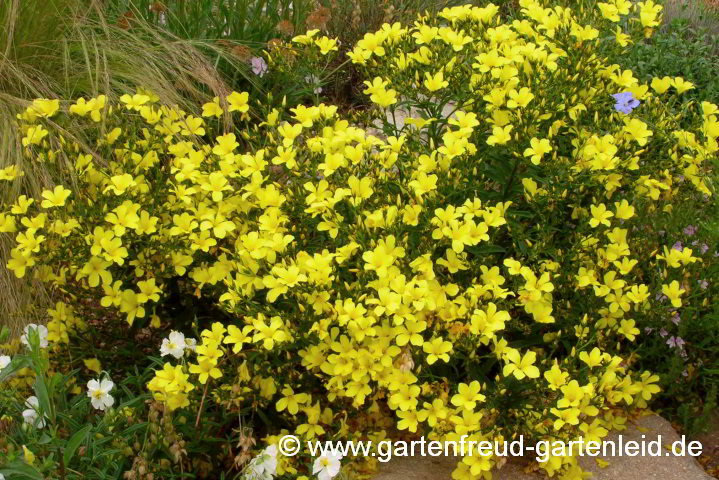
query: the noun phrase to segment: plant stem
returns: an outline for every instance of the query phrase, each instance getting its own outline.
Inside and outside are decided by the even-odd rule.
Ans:
[[[61,480],[65,480],[66,476],[65,469],[63,453],[62,448],[58,448],[58,456],[60,464],[60,478]]]
[[[519,159],[515,159],[514,165],[508,182],[505,187],[502,197],[502,202],[506,201],[509,191],[513,183],[519,164]]]
[[[204,405],[205,398],[206,398],[210,382],[208,378],[207,384],[206,383],[201,401],[196,419],[195,428],[196,430],[199,429],[199,426],[202,413]]]

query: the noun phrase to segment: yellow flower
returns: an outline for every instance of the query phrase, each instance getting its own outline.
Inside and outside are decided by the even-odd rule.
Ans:
[[[203,107],[202,117],[220,117],[223,115],[224,111],[221,106],[219,102],[219,97],[214,97],[212,101],[207,103],[203,104],[202,109]]]
[[[690,82],[686,81],[681,77],[675,77],[672,81],[672,86],[676,89],[679,94],[683,93],[694,88],[694,84]]]
[[[29,252],[27,254],[15,248],[10,251],[11,257],[8,261],[7,268],[14,272],[17,278],[23,278],[28,267],[35,265],[35,259],[32,258]]]
[[[520,352],[512,348],[508,348],[505,354],[508,363],[504,366],[503,373],[505,377],[513,374],[517,379],[521,380],[526,377],[531,378],[538,378],[540,375],[540,371],[534,364],[536,360],[536,353],[532,351],[528,351],[524,355],[520,357]]]
[[[389,235],[386,239],[382,239],[378,242],[377,247],[370,251],[366,251],[362,257],[365,262],[365,270],[375,270],[379,276],[384,276],[389,268],[397,258],[402,258],[405,254],[404,248],[396,246],[396,240],[394,235]]]
[[[423,342],[423,349],[426,354],[427,352],[427,363],[430,365],[434,364],[437,360],[442,360],[445,362],[449,362],[449,357],[448,353],[452,350],[452,343],[441,338],[437,337],[428,342]]]
[[[234,133],[230,133],[228,134],[216,137],[217,144],[213,148],[212,152],[219,157],[223,158],[233,153],[235,149],[240,145],[236,140],[236,137]]]
[[[449,85],[448,81],[444,80],[443,71],[441,70],[434,75],[432,75],[428,72],[425,73],[425,78],[424,85],[430,92],[434,92],[443,88],[445,88]]]
[[[532,138],[530,142],[531,147],[526,149],[523,155],[526,157],[530,157],[531,162],[535,165],[539,165],[542,158],[545,154],[552,151],[552,147],[548,139],[542,139]]]
[[[102,370],[100,362],[97,358],[94,358],[90,359],[83,359],[83,361],[86,367],[87,368],[91,371],[96,372],[94,373],[100,374]]]
[[[249,96],[249,92],[243,92],[239,93],[234,91],[226,98],[229,104],[229,112],[239,111],[240,113],[244,113],[248,112],[249,108],[248,102]]]
[[[104,260],[103,258],[92,256],[88,262],[83,267],[83,269],[78,272],[78,279],[82,274],[82,277],[88,277],[88,283],[90,287],[96,287],[100,284],[100,280],[102,280],[102,285],[112,284],[112,277],[107,268],[111,266],[112,262]]]
[[[460,383],[458,387],[458,393],[451,398],[451,403],[456,406],[468,410],[475,410],[476,403],[485,401],[485,396],[480,393],[481,387],[479,381],[475,380],[468,385],[464,383]]]
[[[119,279],[113,284],[107,283],[103,283],[103,288],[105,295],[101,299],[101,305],[104,307],[115,306],[119,306],[122,300],[122,283]]]
[[[418,416],[418,412],[413,410],[401,411],[401,410],[397,412],[397,417],[401,419],[397,423],[397,428],[400,430],[407,430],[413,433],[417,431],[418,423],[419,423]]]
[[[614,202],[615,210],[615,216],[620,219],[627,220],[633,217],[635,212],[635,208],[629,205],[628,200],[624,199],[620,202]]]
[[[600,224],[604,225],[608,227],[611,226],[610,220],[615,214],[607,210],[605,205],[602,203],[596,206],[592,204],[590,208],[592,217],[589,221],[589,223],[592,228],[596,228]]]
[[[406,411],[415,409],[418,402],[417,398],[421,392],[420,386],[402,383],[390,397],[389,402],[390,408]]]
[[[23,456],[24,460],[28,465],[32,465],[35,460],[35,454],[24,445],[22,445],[23,450],[24,454]]]
[[[283,342],[289,340],[288,336],[284,330],[284,325],[280,317],[272,317],[269,324],[265,323],[264,316],[261,313],[253,322],[253,327],[256,332],[253,337],[253,342],[262,341],[264,349],[271,350],[274,346],[275,342]]]
[[[41,206],[44,208],[51,208],[55,207],[64,206],[67,198],[73,193],[68,189],[66,189],[61,185],[57,185],[52,191],[48,190],[44,190],[42,193],[42,196],[45,200],[42,201]]]
[[[673,307],[677,308],[681,307],[682,303],[680,296],[687,292],[683,289],[681,289],[678,281],[674,280],[669,285],[663,284],[662,287],[662,293],[668,297],[671,302]]]
[[[37,125],[29,127],[26,134],[21,141],[23,146],[27,147],[30,145],[39,145],[43,138],[48,135],[48,131],[41,125]]]
[[[221,322],[215,322],[211,325],[211,329],[204,329],[200,334],[203,339],[208,343],[216,346],[222,343],[224,339],[224,335],[227,330]]]
[[[602,17],[613,22],[619,22],[620,20],[619,12],[617,8],[614,4],[610,3],[598,3],[597,6],[600,9]]]
[[[295,394],[293,389],[290,386],[283,388],[282,393],[283,397],[277,402],[276,407],[277,411],[280,412],[286,409],[290,414],[295,415],[299,410],[299,405],[307,403],[311,400],[308,394],[304,393],[299,393]]]
[[[666,76],[660,79],[659,77],[654,77],[651,82],[651,86],[657,93],[662,94],[666,92],[672,85],[673,81],[670,77]]]
[[[648,28],[656,27],[661,23],[659,18],[663,7],[659,4],[655,4],[652,0],[647,0],[644,2],[638,3],[640,10],[640,20],[643,27]]]
[[[251,333],[254,327],[248,325],[244,326],[241,331],[237,326],[229,325],[227,332],[227,336],[224,338],[223,343],[228,344],[234,344],[232,351],[236,354],[240,352],[244,343],[248,343],[252,341]]]
[[[150,96],[138,93],[133,95],[125,94],[120,97],[120,101],[125,104],[126,108],[131,110],[140,111],[141,107],[150,101]]]
[[[140,302],[139,302],[137,294],[133,291],[129,289],[125,289],[121,294],[119,307],[121,312],[126,314],[126,319],[129,324],[132,325],[135,318],[143,318],[145,315],[145,310]]]
[[[625,124],[623,130],[634,140],[641,146],[646,145],[648,137],[652,136],[653,132],[647,128],[646,124],[640,120],[635,118],[627,120],[627,119],[624,120]]]
[[[49,118],[55,115],[59,108],[59,100],[55,99],[54,100],[44,99],[35,99],[32,104],[30,108],[36,116],[44,118]]]
[[[639,329],[635,327],[635,322],[632,318],[627,320],[622,320],[618,332],[631,341],[634,341],[636,337],[640,333]]]
[[[205,135],[204,122],[202,118],[198,117],[188,116],[181,124],[182,128],[180,133],[185,136],[194,135],[201,136]]]
[[[216,367],[214,362],[207,358],[198,358],[198,364],[189,364],[189,373],[196,374],[199,376],[199,380],[202,385],[206,384],[209,377],[216,379],[222,377],[222,373],[220,369]]]
[[[331,39],[325,36],[323,36],[314,41],[315,45],[319,47],[321,55],[326,55],[332,51],[337,51],[338,49],[337,43],[337,39]]]
[[[125,173],[126,174],[115,175],[110,178],[110,184],[105,189],[103,193],[108,191],[112,191],[116,195],[122,195],[130,188],[137,186],[137,183],[134,178],[131,174]]]
[[[600,349],[596,347],[589,353],[585,352],[587,351],[580,352],[579,356],[580,360],[587,364],[591,368],[601,365],[604,358]]]
[[[510,98],[507,102],[507,107],[511,109],[522,108],[526,107],[530,103],[534,96],[527,87],[523,87],[518,91],[512,88],[508,94]]]
[[[99,95],[98,97],[92,98],[88,101],[83,98],[79,98],[76,103],[70,106],[69,111],[70,113],[78,115],[82,117],[90,113],[91,119],[95,122],[100,122],[102,118],[101,112],[104,111],[106,99],[105,95]]]
[[[659,386],[654,384],[660,380],[660,378],[658,375],[654,375],[647,371],[646,371],[641,374],[641,379],[640,386],[641,390],[639,392],[644,400],[649,400],[655,394],[661,391]]]
[[[433,400],[431,404],[427,402],[423,402],[423,409],[417,412],[417,417],[419,421],[427,421],[427,423],[430,427],[434,427],[438,421],[447,418],[448,413],[448,409],[443,401],[440,398]]]
[[[308,30],[305,34],[296,36],[292,40],[292,42],[297,43],[303,45],[307,45],[311,43],[311,39],[319,32],[319,29],[311,29],[313,30]]]
[[[0,180],[13,181],[16,177],[25,175],[23,171],[17,169],[17,165],[13,164],[3,169],[0,169]]]
[[[615,39],[616,43],[622,47],[626,47],[631,43],[633,43],[630,35],[623,33],[621,26],[617,26],[615,34]]]
[[[502,145],[508,143],[512,138],[510,134],[513,127],[512,125],[508,125],[502,128],[497,126],[493,127],[493,132],[491,136],[487,139],[487,144],[492,146],[497,145]]]
[[[15,218],[11,215],[4,213],[0,213],[0,233],[12,233],[16,232],[17,227],[16,225]]]
[[[555,359],[555,362],[550,370],[544,371],[544,377],[547,381],[549,385],[552,390],[556,390],[566,384],[566,381],[569,375],[569,373],[561,370]]]

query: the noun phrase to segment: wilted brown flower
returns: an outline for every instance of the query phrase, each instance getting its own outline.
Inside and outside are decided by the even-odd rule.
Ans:
[[[278,32],[282,34],[290,36],[294,34],[294,25],[288,20],[281,20],[275,27]]]
[[[329,9],[320,5],[317,9],[310,13],[306,20],[307,28],[310,29],[316,29],[325,30],[328,22],[331,18],[331,13]]]
[[[235,45],[231,50],[232,54],[242,61],[248,61],[252,56],[252,52],[250,48],[244,45]]]
[[[414,368],[415,364],[410,351],[408,349],[404,349],[398,359],[397,363],[398,368],[403,372],[411,371]]]
[[[122,29],[127,30],[130,28],[130,20],[134,18],[134,16],[133,12],[128,10],[121,17],[117,19],[116,23],[118,27]]]
[[[240,436],[238,443],[238,447],[244,450],[248,450],[255,446],[256,442],[255,438],[250,435],[248,435],[243,432]]]
[[[150,11],[157,14],[166,12],[167,10],[167,6],[161,2],[157,1],[158,2],[153,2],[149,7]]]

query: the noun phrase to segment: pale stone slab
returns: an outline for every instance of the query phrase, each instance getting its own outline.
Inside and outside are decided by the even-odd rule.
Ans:
[[[681,438],[666,420],[655,415],[639,418],[635,424],[620,432],[612,432],[605,440],[618,442],[620,434],[625,445],[628,441],[647,442],[661,440],[661,456],[633,456],[599,457],[610,464],[604,468],[600,468],[594,458],[586,456],[580,458],[580,463],[585,470],[593,473],[591,480],[713,480],[704,471],[694,457],[686,456],[673,456],[667,448]],[[451,457],[417,457],[394,458],[385,464],[381,464],[379,473],[372,480],[451,480],[451,474],[459,458]],[[493,471],[493,480],[538,480],[545,477],[542,473],[524,473],[524,467],[527,463],[525,459],[510,459],[501,469]]]
[[[386,121],[400,130],[404,128],[406,118],[418,118],[424,115],[417,110],[418,109],[396,108],[394,117],[389,109],[386,110]],[[379,138],[384,138],[385,136],[382,130],[383,122],[379,119],[374,121],[372,125],[368,128],[366,128],[367,133],[377,136]],[[454,102],[449,102],[442,108],[442,118],[446,119],[453,115],[456,109],[456,106]]]

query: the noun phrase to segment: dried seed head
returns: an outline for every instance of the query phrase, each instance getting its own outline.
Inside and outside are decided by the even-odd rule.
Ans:
[[[320,6],[315,10],[308,15],[306,22],[308,29],[315,29],[326,30],[327,24],[331,18],[331,13],[329,9],[325,7]]]
[[[288,20],[281,20],[275,27],[278,32],[284,35],[291,36],[293,35],[295,30],[293,24]]]
[[[235,56],[242,61],[248,61],[252,56],[252,51],[247,46],[243,45],[236,45],[231,49],[231,53]]]
[[[166,12],[168,7],[161,2],[157,1],[158,2],[153,2],[149,7],[150,11],[157,14]]]

